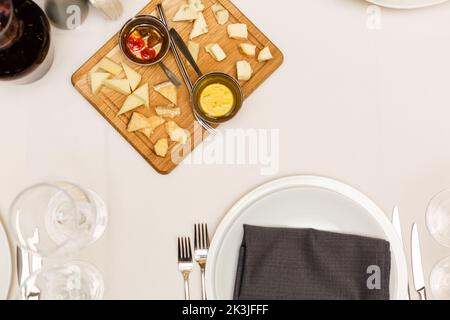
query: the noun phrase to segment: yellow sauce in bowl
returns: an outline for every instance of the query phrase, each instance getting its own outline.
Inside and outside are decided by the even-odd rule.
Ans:
[[[200,105],[204,112],[208,115],[214,117],[221,117],[226,115],[232,110],[234,106],[235,100],[234,96],[231,90],[226,86],[222,84],[218,83],[214,83],[205,87],[202,91],[200,95]]]

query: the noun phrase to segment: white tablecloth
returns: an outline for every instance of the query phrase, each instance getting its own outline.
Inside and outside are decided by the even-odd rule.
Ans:
[[[111,223],[102,239],[78,256],[94,264],[103,272],[106,283],[105,298],[170,299],[183,298],[183,288],[176,262],[176,236],[192,234],[192,223],[206,221],[213,231],[228,209],[239,197],[259,184],[281,176],[306,173],[329,176],[348,183],[370,196],[389,216],[394,205],[399,205],[406,241],[412,221],[417,221],[423,244],[424,268],[427,276],[435,263],[450,252],[433,241],[426,231],[424,216],[427,203],[434,194],[450,186],[450,3],[434,7],[409,11],[381,9],[380,30],[368,29],[368,3],[362,0],[254,1],[235,0],[236,5],[281,48],[285,55],[285,64],[247,100],[245,108],[237,118],[221,128],[280,129],[280,171],[273,176],[263,176],[256,165],[181,165],[168,176],[159,175],[145,161],[74,89],[70,82],[70,75],[120,28],[121,24],[146,4],[146,0],[126,1],[126,12],[118,22],[105,22],[94,10],[78,31],[55,30],[56,55],[53,67],[44,79],[31,85],[20,87],[0,87],[0,215],[6,219],[8,207],[15,195],[23,188],[42,179],[60,178],[69,179],[98,192],[108,203]],[[199,271],[192,276],[193,297],[199,298]]]

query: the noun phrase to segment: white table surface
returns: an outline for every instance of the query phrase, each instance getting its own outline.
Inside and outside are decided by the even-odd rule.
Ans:
[[[241,196],[258,185],[275,178],[293,174],[318,174],[341,180],[368,194],[389,216],[394,205],[399,205],[406,240],[412,222],[417,220],[421,235],[426,277],[440,259],[450,254],[450,249],[439,246],[426,231],[424,215],[427,203],[434,194],[450,186],[450,3],[418,10],[406,11],[382,9],[381,30],[369,30],[366,25],[368,3],[361,0],[282,0],[275,3],[270,0],[235,0],[236,5],[281,48],[285,55],[285,64],[247,100],[245,108],[238,117],[222,128],[259,128],[280,130],[280,171],[273,176],[261,176],[259,167],[252,165],[181,165],[167,176],[158,175],[145,161],[74,89],[70,82],[70,75],[120,28],[121,24],[146,4],[146,0],[126,1],[126,12],[118,22],[107,22],[93,11],[78,31],[55,30],[56,55],[52,70],[40,81],[28,86],[0,88],[0,216],[5,220],[11,199],[24,187],[47,178],[65,178],[97,191],[108,203],[111,223],[102,239],[78,256],[96,265],[104,275],[106,283],[106,298],[129,299],[181,299],[183,295],[182,279],[176,268],[176,236],[191,235],[193,222],[206,221],[213,231],[230,206]],[[193,297],[200,298],[198,269],[192,278]]]

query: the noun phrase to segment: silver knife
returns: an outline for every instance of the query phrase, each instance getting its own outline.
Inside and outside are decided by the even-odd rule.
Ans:
[[[392,217],[392,223],[396,232],[397,233],[399,237],[403,248],[404,248],[404,244],[402,236],[401,227],[400,222],[399,211],[397,206],[395,206],[393,210]],[[409,300],[411,300],[410,289],[409,284],[408,282],[407,289],[407,295]]]
[[[412,227],[411,240],[411,251],[412,267],[415,290],[419,295],[420,300],[427,300],[423,268],[419,236],[416,223],[414,223]]]

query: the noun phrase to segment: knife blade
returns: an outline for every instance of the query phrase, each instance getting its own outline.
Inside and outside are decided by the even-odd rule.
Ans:
[[[420,300],[427,300],[426,294],[426,290],[424,276],[421,253],[420,242],[418,231],[416,222],[412,225],[411,240],[411,253],[412,265],[413,277],[415,289],[419,296]]]
[[[392,217],[392,223],[397,234],[400,239],[403,248],[404,250],[404,244],[401,229],[400,218],[399,214],[399,210],[397,206],[395,206],[393,210]],[[409,300],[411,300],[410,289],[409,284],[408,282],[407,289],[407,296]]]

